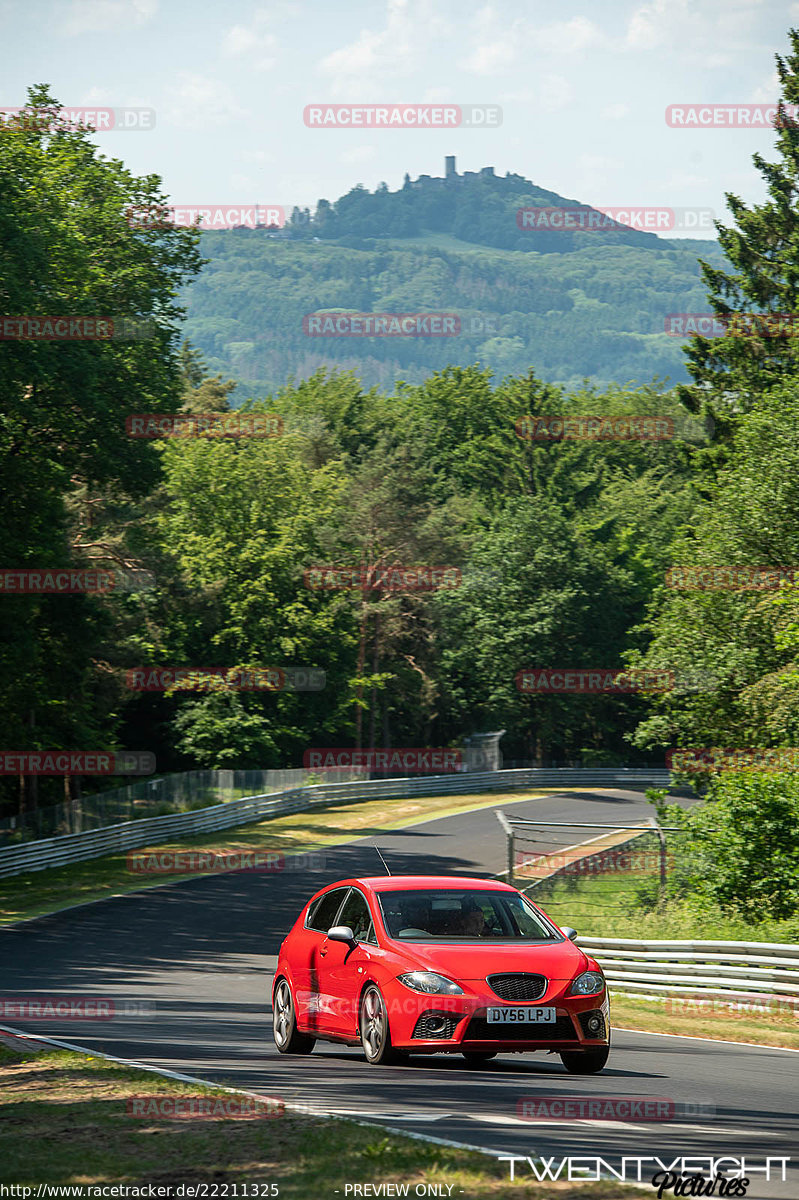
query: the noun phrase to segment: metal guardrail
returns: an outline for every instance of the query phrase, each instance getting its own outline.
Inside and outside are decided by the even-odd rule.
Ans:
[[[668,786],[671,774],[665,770],[638,768],[578,769],[574,768],[525,768],[507,771],[462,773],[435,776],[314,785],[245,798],[190,812],[136,820],[99,829],[0,848],[0,878],[55,867],[258,821],[266,817],[305,811],[329,804],[380,798],[410,798],[428,795],[455,795],[491,791],[511,791],[525,788],[643,786]]]
[[[589,937],[577,937],[578,945],[596,958],[605,973],[612,993],[649,998],[715,999],[781,1002],[799,1009],[799,945],[724,941],[654,941]]]

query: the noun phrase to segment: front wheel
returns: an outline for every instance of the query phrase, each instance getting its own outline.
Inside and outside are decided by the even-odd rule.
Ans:
[[[316,1039],[308,1035],[300,1033],[297,1029],[295,1007],[288,982],[282,978],[275,991],[273,1006],[273,1038],[279,1052],[285,1054],[310,1054],[314,1047]]]
[[[569,1073],[585,1075],[598,1073],[604,1068],[608,1060],[610,1052],[610,1045],[595,1050],[585,1051],[564,1051],[560,1053],[561,1061]]]
[[[405,1056],[394,1050],[391,1041],[389,1022],[385,1002],[380,991],[376,985],[369,985],[362,998],[359,1023],[361,1040],[367,1062],[376,1065],[401,1061]]]

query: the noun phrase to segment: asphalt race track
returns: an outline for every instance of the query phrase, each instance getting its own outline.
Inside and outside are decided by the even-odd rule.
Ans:
[[[596,1077],[569,1076],[556,1055],[506,1055],[474,1070],[459,1056],[418,1057],[405,1066],[370,1068],[358,1050],[320,1043],[309,1058],[278,1056],[271,1039],[270,986],[277,948],[305,899],[326,882],[352,875],[381,873],[371,836],[325,851],[324,870],[229,874],[171,883],[147,892],[118,897],[0,931],[0,997],[32,999],[46,995],[112,997],[118,1006],[139,1006],[108,1021],[5,1022],[25,1031],[60,1038],[104,1052],[275,1097],[322,1112],[334,1112],[513,1155],[563,1158],[570,1155],[605,1160],[618,1170],[621,1157],[702,1160],[732,1155],[763,1169],[766,1160],[796,1156],[799,1134],[796,1099],[797,1055],[775,1049],[617,1031],[608,1068]],[[524,803],[501,797],[493,806],[378,835],[377,840],[394,872],[494,875],[504,869],[506,849],[494,808],[542,820],[629,823],[648,818],[653,809],[635,792],[592,791],[554,794]],[[517,1117],[517,1102],[525,1096],[658,1097],[677,1101],[702,1114],[659,1123],[604,1121],[531,1122]],[[795,1159],[785,1183],[776,1164],[768,1181],[762,1171],[749,1173],[748,1197],[799,1198]],[[559,844],[571,845],[600,831],[563,829]],[[529,1165],[518,1163],[517,1178],[532,1180]]]

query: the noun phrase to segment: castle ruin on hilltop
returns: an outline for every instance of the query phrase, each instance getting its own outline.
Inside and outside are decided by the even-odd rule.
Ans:
[[[445,173],[443,177],[435,177],[424,174],[420,175],[417,180],[411,182],[410,186],[416,188],[426,186],[455,186],[467,181],[479,179],[494,178],[494,166],[483,167],[480,171],[467,171],[460,175],[456,171],[456,156],[445,156]]]

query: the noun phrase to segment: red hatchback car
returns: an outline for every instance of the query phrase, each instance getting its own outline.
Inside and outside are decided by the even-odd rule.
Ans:
[[[411,1053],[460,1052],[473,1066],[506,1052],[556,1051],[569,1072],[585,1074],[601,1071],[608,1058],[610,1046],[609,1005],[604,976],[597,962],[573,944],[574,931],[559,929],[540,908],[506,883],[465,878],[426,876],[393,876],[345,880],[327,887],[310,899],[280,948],[272,995],[274,1040],[280,1053],[309,1054],[317,1039],[361,1046],[369,1063],[384,1063]]]

